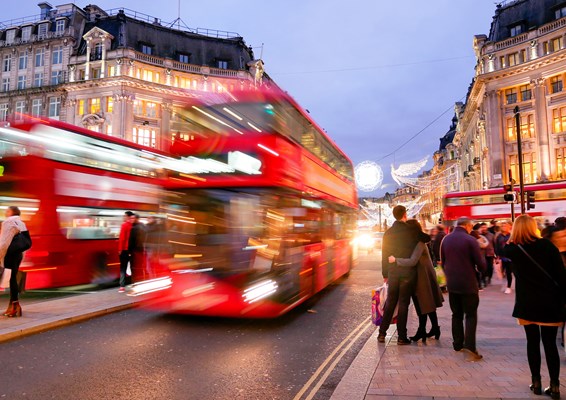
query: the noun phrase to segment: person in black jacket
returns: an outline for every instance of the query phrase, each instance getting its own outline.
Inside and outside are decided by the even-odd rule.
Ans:
[[[132,225],[131,232],[130,232],[128,249],[131,256],[131,263],[132,279],[142,277],[144,274],[144,256],[146,232],[144,224],[140,223],[140,218],[138,214],[133,214],[130,218]]]
[[[544,391],[554,399],[560,398],[559,388],[560,360],[556,340],[558,328],[562,326],[565,317],[564,313],[566,301],[566,270],[563,265],[559,251],[549,240],[540,238],[537,233],[537,225],[535,220],[527,215],[521,215],[515,221],[509,242],[504,249],[506,256],[512,260],[512,266],[516,281],[516,294],[513,315],[524,328],[527,340],[527,355],[532,377],[531,390],[536,394],[542,394],[542,388],[540,371],[541,363],[540,341],[542,340],[550,377],[550,386]]]
[[[473,226],[470,219],[464,217],[458,219],[456,229],[443,239],[441,246],[441,261],[446,275],[450,306],[452,313],[452,325],[453,347],[455,351],[464,351],[469,354],[471,361],[481,360],[482,356],[477,352],[476,345],[477,311],[479,304],[479,289],[476,271],[485,272],[486,268],[485,260],[480,251],[480,247],[477,240],[470,235]]]
[[[397,328],[398,336],[397,345],[406,345],[412,343],[407,334],[407,323],[410,301],[415,289],[417,270],[415,266],[409,267],[402,267],[394,263],[389,263],[389,255],[398,258],[410,258],[412,253],[418,242],[415,231],[406,225],[407,211],[404,206],[398,205],[393,210],[393,214],[396,220],[391,227],[384,234],[382,244],[382,273],[384,281],[388,283],[388,296],[385,305],[383,319],[379,329],[378,341],[383,344],[395,310],[398,303]]]

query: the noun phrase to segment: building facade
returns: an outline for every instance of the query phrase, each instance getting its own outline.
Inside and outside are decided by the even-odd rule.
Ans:
[[[516,0],[498,4],[489,35],[479,35],[474,37],[474,48],[477,59],[476,74],[469,92],[459,123],[454,143],[460,153],[460,167],[463,173],[460,190],[476,190],[484,188],[501,186],[512,178],[518,181],[519,164],[514,109],[518,107],[520,115],[519,127],[522,143],[524,178],[525,183],[566,180],[566,92],[563,87],[566,76],[566,2],[562,0]]]
[[[0,22],[0,59],[2,63],[0,73],[0,120],[5,120],[9,115],[19,113],[52,118],[156,148],[165,148],[176,136],[187,135],[177,130],[175,107],[183,105],[188,98],[198,98],[228,91],[240,90],[259,85],[263,75],[263,62],[254,59],[252,50],[238,34],[213,30],[193,30],[179,25],[171,26],[156,18],[126,9],[116,9],[105,11],[92,4],[82,9],[72,4],[60,5],[56,9],[47,3],[39,3],[41,14],[37,17]]]

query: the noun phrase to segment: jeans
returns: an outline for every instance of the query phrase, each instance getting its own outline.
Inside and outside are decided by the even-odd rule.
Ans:
[[[407,330],[408,310],[411,298],[415,289],[417,273],[415,268],[403,268],[396,266],[391,269],[389,273],[388,286],[388,295],[384,310],[383,320],[380,326],[379,334],[385,336],[390,325],[395,309],[398,303],[397,326],[398,338],[407,338]]]
[[[479,296],[477,293],[473,294],[465,294],[449,293],[449,301],[452,314],[452,328],[453,344],[454,350],[460,351],[463,348],[476,352],[476,346],[477,311],[479,304]],[[465,329],[464,326],[464,318],[465,320]]]
[[[119,256],[120,262],[120,281],[119,283],[121,288],[125,287],[126,283],[126,272],[129,262],[130,264],[131,258],[130,253],[127,251],[121,251]]]

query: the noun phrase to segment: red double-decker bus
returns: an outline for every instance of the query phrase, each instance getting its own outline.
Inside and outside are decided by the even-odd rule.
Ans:
[[[489,221],[493,219],[511,219],[511,204],[506,203],[503,197],[506,192],[503,188],[495,188],[480,191],[458,192],[445,194],[444,203],[443,219],[444,223],[449,224],[464,216],[469,217],[477,221]],[[543,221],[547,219],[552,221],[556,218],[564,215],[566,211],[566,182],[525,185],[525,191],[535,191],[535,208],[528,211],[529,215]],[[520,204],[513,204],[514,210],[517,216],[521,211]],[[516,195],[519,199],[519,188],[515,186]]]
[[[113,281],[118,277],[119,269],[117,240],[124,211],[129,210],[144,214],[157,212],[159,207],[160,177],[166,155],[144,147],[53,120],[26,119],[0,128],[0,210],[12,205],[19,206],[33,238],[33,246],[25,255],[21,270],[28,272],[26,286],[31,289],[54,287],[91,283],[99,284]]]
[[[226,98],[206,103],[192,104],[176,111],[172,128],[178,134],[171,151],[182,160],[183,171],[170,172],[166,185],[167,192],[162,210],[167,216],[170,229],[169,241],[173,256],[169,261],[172,281],[163,283],[169,288],[158,293],[148,304],[170,312],[235,317],[272,317],[281,315],[304,301],[350,271],[355,259],[352,237],[356,224],[358,207],[351,161],[295,101],[286,94],[276,91],[257,91],[230,95]]]

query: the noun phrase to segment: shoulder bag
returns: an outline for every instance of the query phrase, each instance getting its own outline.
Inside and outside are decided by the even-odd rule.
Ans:
[[[13,238],[9,247],[8,246],[7,254],[13,254],[22,253],[30,249],[32,245],[32,241],[30,236],[29,231],[21,231],[16,234]]]
[[[525,255],[529,258],[531,262],[539,268],[553,283],[559,290],[560,293],[561,288],[558,282],[540,265],[521,245],[517,245]],[[564,304],[563,305],[563,319],[566,319],[566,303]]]

